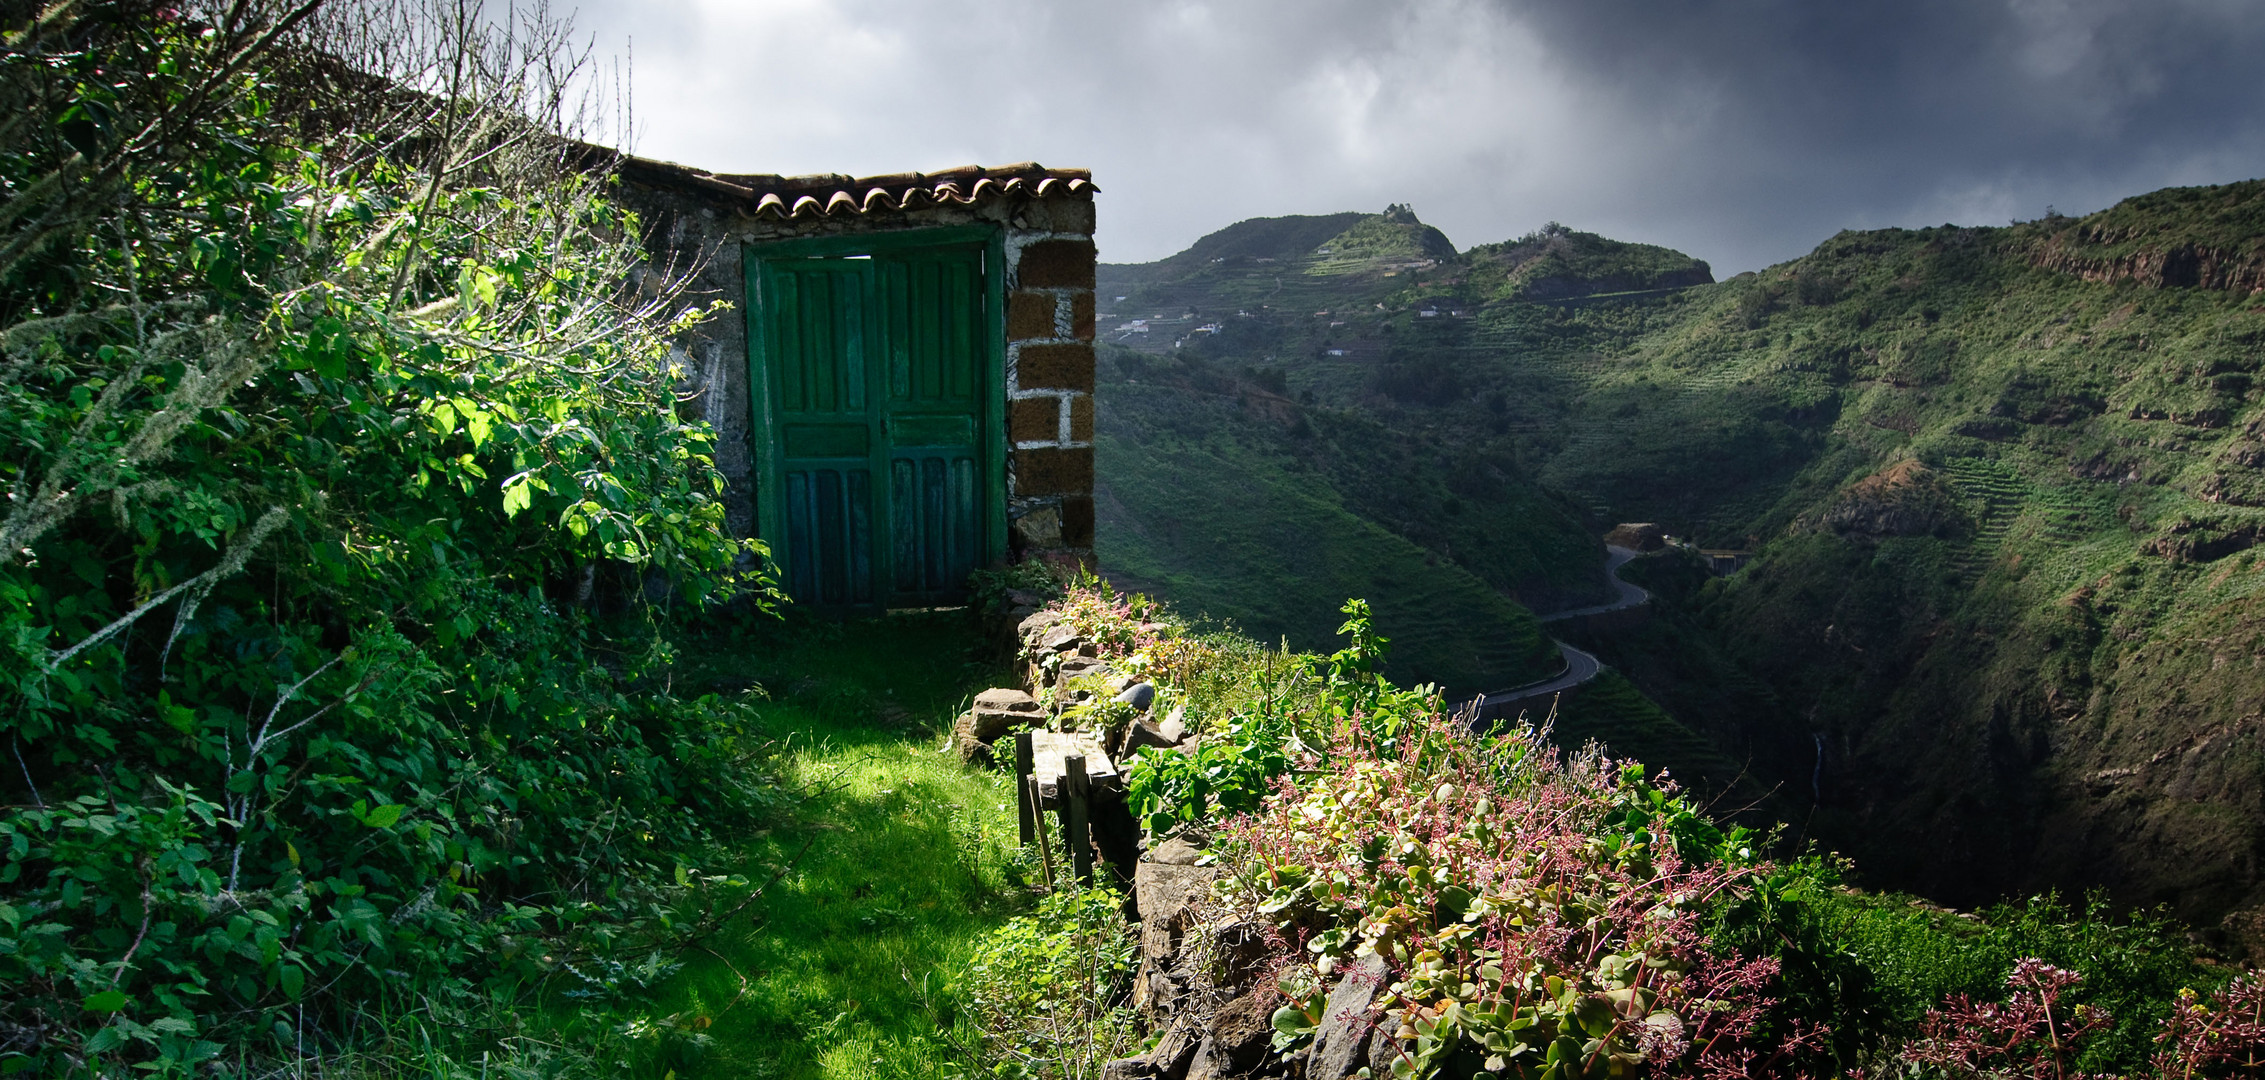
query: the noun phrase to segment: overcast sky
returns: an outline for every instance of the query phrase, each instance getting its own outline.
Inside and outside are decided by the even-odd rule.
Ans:
[[[1099,187],[1101,257],[1113,263],[1157,259],[1220,227],[1250,216],[1366,210],[1405,201],[1462,247],[1514,237],[1552,220],[1622,239],[1665,244],[1713,262],[1718,277],[1798,256],[1840,228],[2003,223],[2057,209],[2078,214],[2157,187],[2265,177],[2265,0],[1112,0],[584,0],[576,21],[604,51],[633,51],[637,152],[721,171],[867,174],[1022,161],[1092,169]]]

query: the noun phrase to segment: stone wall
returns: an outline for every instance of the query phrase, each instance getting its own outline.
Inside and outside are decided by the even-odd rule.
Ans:
[[[684,278],[683,306],[729,301],[734,311],[708,321],[682,341],[688,411],[712,423],[718,434],[717,463],[725,478],[727,523],[737,536],[755,536],[757,491],[752,475],[743,245],[790,239],[981,225],[1004,232],[1006,307],[1005,365],[1009,544],[1012,558],[1037,557],[1060,563],[1093,564],[1094,208],[1091,183],[1036,194],[1029,185],[992,185],[992,194],[893,210],[836,206],[836,213],[765,214],[758,199],[777,190],[859,189],[905,179],[787,178],[710,174],[664,162],[619,158],[620,200],[639,212],[657,281]],[[1003,170],[958,170],[920,180],[1044,173],[1033,166],[1010,166]]]

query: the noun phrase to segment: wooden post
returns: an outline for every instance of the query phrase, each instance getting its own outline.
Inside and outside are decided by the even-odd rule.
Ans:
[[[1092,846],[1088,828],[1088,780],[1085,769],[1085,759],[1081,754],[1065,757],[1065,773],[1061,782],[1061,813],[1071,866],[1081,884],[1090,884],[1092,879]]]
[[[1032,775],[1034,771],[1033,737],[1031,731],[1026,730],[1015,733],[1014,766],[1018,795],[1019,844],[1027,847],[1037,840],[1039,811],[1032,785]]]
[[[1044,884],[1050,892],[1055,886],[1054,862],[1048,831],[1042,827],[1035,829],[1041,860],[1041,866]],[[1042,808],[1040,782],[1038,776],[1030,775],[1021,779],[1032,809],[1033,819],[1042,825]],[[1060,790],[1056,803],[1060,804]]]

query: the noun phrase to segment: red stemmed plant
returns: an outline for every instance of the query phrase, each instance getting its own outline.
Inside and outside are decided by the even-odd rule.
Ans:
[[[1567,757],[1529,728],[1476,740],[1455,720],[1434,716],[1402,730],[1388,747],[1356,722],[1343,727],[1322,768],[1293,786],[1285,777],[1257,811],[1229,823],[1221,863],[1241,869],[1229,899],[1273,920],[1284,942],[1303,942],[1302,955],[1284,956],[1280,974],[1296,1009],[1317,1009],[1331,979],[1361,957],[1382,956],[1390,974],[1370,1018],[1402,1040],[1394,1076],[1429,1076],[1454,1058],[1503,1077],[1686,1075],[1727,1078],[1797,1075],[1824,1032],[1772,1020],[1775,961],[1710,949],[1701,922],[1715,900],[1747,886],[1751,870],[1680,848],[1673,836],[1630,808],[1659,801],[1640,773],[1593,753]]]

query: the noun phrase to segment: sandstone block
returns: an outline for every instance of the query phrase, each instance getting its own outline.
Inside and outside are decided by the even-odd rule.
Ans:
[[[1095,357],[1092,345],[1080,344],[1024,345],[1017,352],[1015,387],[1024,390],[1053,389],[1091,393],[1094,387],[1095,373]]]
[[[1270,994],[1262,990],[1243,995],[1222,1006],[1213,1016],[1205,1039],[1187,1073],[1187,1080],[1221,1080],[1246,1074],[1261,1063],[1270,1045],[1272,1032]]]
[[[1006,311],[1006,331],[1009,340],[1051,339],[1056,336],[1056,297],[1048,293],[1018,291],[1008,295]]]
[[[1033,442],[1055,442],[1060,440],[1060,398],[1050,396],[1014,399],[1009,402],[1009,440],[1016,443]]]
[[[1079,632],[1074,626],[1063,624],[1050,627],[1037,638],[1036,651],[1046,654],[1076,650],[1082,643],[1082,638]]]
[[[1183,866],[1195,866],[1204,853],[1203,847],[1178,835],[1157,845],[1146,855],[1146,860],[1157,864]]]
[[[1057,689],[1070,689],[1074,681],[1096,675],[1106,676],[1111,670],[1106,663],[1095,658],[1081,655],[1066,656],[1057,671],[1056,684]],[[1081,695],[1080,700],[1091,698],[1090,691],[1080,688],[1076,692]]]
[[[1094,401],[1090,395],[1078,395],[1070,398],[1070,440],[1076,442],[1089,442],[1093,440],[1094,426]]]
[[[1022,250],[1017,267],[1019,283],[1024,288],[1062,288],[1091,289],[1095,286],[1096,248],[1090,240],[1049,240],[1030,245]]]
[[[1094,485],[1093,451],[1090,447],[1061,449],[1045,448],[1022,449],[1014,452],[1015,474],[1014,494],[1021,496],[1058,495],[1091,495]]]
[[[1022,620],[1017,627],[1018,638],[1027,645],[1032,642],[1048,628],[1061,620],[1063,616],[1059,611],[1046,610],[1035,613]]]
[[[1145,956],[1160,963],[1167,963],[1177,956],[1185,925],[1184,915],[1189,906],[1206,898],[1219,872],[1217,868],[1149,862],[1136,865],[1134,876],[1135,903],[1142,921],[1142,949]]]
[[[1166,750],[1174,744],[1165,738],[1158,726],[1144,719],[1133,722],[1127,730],[1120,756],[1129,761],[1143,749],[1152,747]]]
[[[1083,341],[1092,341],[1096,335],[1095,299],[1093,293],[1081,291],[1070,295],[1071,317],[1071,336]]]
[[[955,723],[951,744],[954,754],[964,763],[975,765],[990,765],[995,761],[989,741],[978,737],[975,713],[962,713]]]
[[[1061,546],[1062,525],[1060,513],[1057,507],[1040,507],[1027,511],[1014,519],[1013,526],[1016,534],[1025,550],[1044,550]]]
[[[1065,546],[1076,548],[1090,548],[1094,545],[1095,525],[1094,501],[1091,497],[1079,495],[1067,495],[1062,498],[1060,510],[1062,524],[1061,535]]]
[[[1155,1067],[1144,1057],[1132,1057],[1108,1061],[1102,1065],[1100,1074],[1101,1080],[1145,1080],[1156,1075]]]

